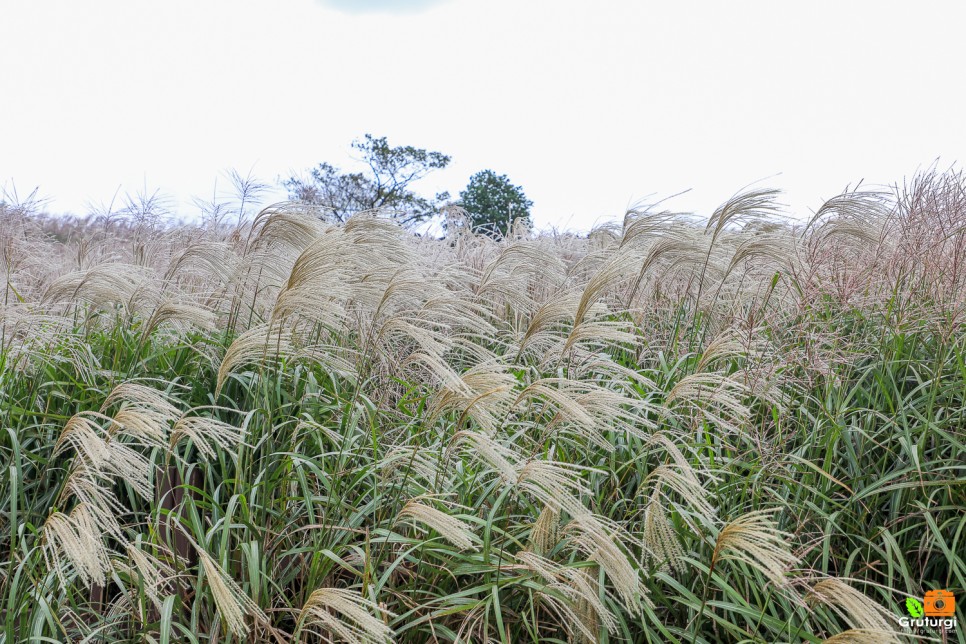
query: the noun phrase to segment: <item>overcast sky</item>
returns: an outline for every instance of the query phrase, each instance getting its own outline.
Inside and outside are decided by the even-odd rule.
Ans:
[[[966,23],[966,3],[959,1],[676,2],[544,0],[227,0],[144,2],[133,0],[7,2],[0,18],[3,94],[0,98],[0,185],[23,195],[38,186],[54,211],[86,212],[87,203],[108,203],[115,193],[160,188],[190,213],[190,196],[211,197],[215,180],[232,167],[272,182],[323,161],[350,167],[349,143],[368,131],[391,142],[438,150],[453,156],[451,167],[416,185],[421,193],[458,192],[474,172],[489,167],[525,188],[538,225],[586,230],[595,223],[620,218],[628,205],[692,189],[670,206],[703,214],[752,181],[783,189],[791,211],[803,216],[850,183],[890,184],[938,161],[941,169],[966,158],[963,27]]]

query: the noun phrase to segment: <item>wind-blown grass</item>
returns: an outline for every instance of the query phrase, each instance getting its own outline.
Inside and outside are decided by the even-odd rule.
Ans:
[[[281,203],[236,228],[93,221],[68,227],[15,206],[2,206],[0,269],[5,281],[0,333],[0,642],[80,641],[641,642],[908,641],[898,622],[907,598],[934,588],[966,589],[966,183],[956,174],[926,174],[894,196],[848,192],[829,201],[806,227],[781,223],[771,190],[738,194],[707,219],[641,209],[585,237],[522,231],[502,240],[462,233],[443,239],[416,237],[373,212],[334,226],[303,205]],[[966,642],[962,595],[959,629],[946,638]]]

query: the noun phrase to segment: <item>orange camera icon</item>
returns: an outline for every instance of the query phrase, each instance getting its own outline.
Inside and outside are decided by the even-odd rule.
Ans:
[[[952,617],[955,613],[955,599],[952,593],[946,590],[930,590],[925,593],[924,602],[924,611],[926,616],[935,617]]]

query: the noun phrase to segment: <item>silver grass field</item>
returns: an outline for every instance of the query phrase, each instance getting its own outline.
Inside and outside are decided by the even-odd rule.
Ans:
[[[472,234],[453,224],[442,239],[412,234],[380,212],[359,213],[344,224],[327,224],[325,211],[291,203],[272,206],[234,227],[217,223],[165,226],[150,216],[69,220],[44,216],[30,203],[0,205],[0,367],[0,642],[481,642],[966,642],[966,180],[956,173],[924,173],[892,193],[848,192],[827,201],[808,224],[786,220],[772,190],[742,191],[706,218],[644,207],[588,234],[535,233],[518,226],[506,240]],[[912,631],[899,625],[906,599],[933,589],[949,589],[959,600],[957,629]]]

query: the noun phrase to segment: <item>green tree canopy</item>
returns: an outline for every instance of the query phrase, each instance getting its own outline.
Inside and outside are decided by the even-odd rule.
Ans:
[[[433,171],[445,168],[452,158],[439,152],[407,146],[390,147],[386,137],[375,137],[367,133],[363,139],[352,142],[352,149],[361,153],[361,159],[368,167],[366,171],[346,173],[328,163],[321,163],[310,171],[308,176],[293,176],[283,182],[292,200],[329,208],[334,220],[344,221],[355,212],[383,208],[393,211],[396,218],[403,224],[416,223],[433,215],[439,202],[450,198],[445,192],[431,200],[418,195],[409,186]]]
[[[521,218],[530,224],[530,207],[534,204],[525,195],[521,187],[512,184],[507,175],[499,175],[491,170],[483,170],[472,176],[466,188],[460,192],[460,204],[469,214],[471,227],[493,234],[507,235],[511,222]]]

